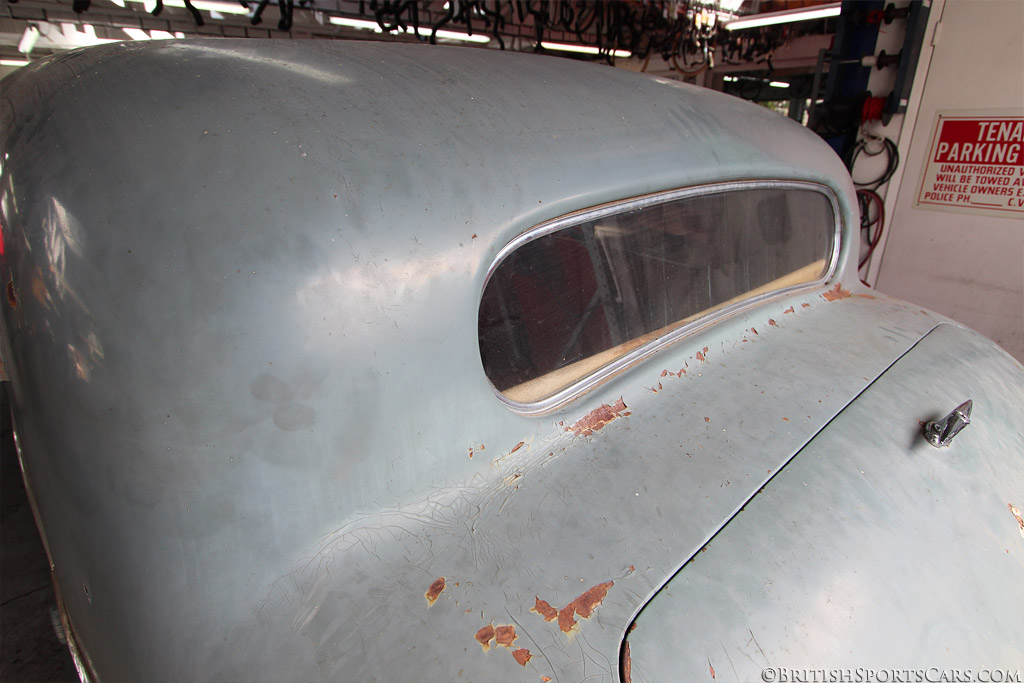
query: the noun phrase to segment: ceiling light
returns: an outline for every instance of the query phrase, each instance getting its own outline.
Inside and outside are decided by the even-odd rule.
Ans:
[[[540,45],[545,49],[550,50],[571,52],[596,55],[602,54],[600,49],[596,47],[583,45],[543,42]],[[633,54],[629,51],[623,50],[613,50],[612,55],[616,57],[627,58]]]
[[[363,30],[370,30],[376,33],[384,33],[378,22],[372,21],[331,16],[329,20],[330,24]],[[491,37],[479,34],[471,35],[461,32],[442,30],[436,31],[436,37],[440,39],[479,43],[490,43]],[[397,28],[389,32],[393,35],[403,33],[410,35],[418,35],[424,37],[430,37],[433,33],[433,29],[421,27],[416,30],[408,26],[404,31]]]
[[[30,62],[29,60],[9,59],[0,59],[0,66],[17,67],[28,65]]]
[[[29,25],[25,30],[18,45],[18,51],[23,54],[29,54],[33,50],[40,35],[39,29],[35,26]]]
[[[221,0],[192,0],[192,4],[195,9],[211,12],[218,12],[224,14],[248,15],[249,11],[247,7],[239,2],[229,2]],[[184,8],[185,6],[184,0],[164,0],[164,5],[169,7]],[[134,2],[146,5],[145,0],[127,0],[130,2]],[[118,0],[112,0],[117,4]]]
[[[778,81],[770,81],[769,84],[771,87],[782,88],[787,88],[791,85],[789,83]]]
[[[841,12],[841,2],[812,7],[759,14],[730,21],[724,24],[724,28],[728,30],[735,30],[817,19],[838,16]]]

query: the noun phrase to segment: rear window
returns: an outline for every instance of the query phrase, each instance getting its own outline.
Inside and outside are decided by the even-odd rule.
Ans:
[[[832,196],[819,186],[801,183],[747,184],[706,187],[645,197],[566,217],[526,232],[501,251],[486,283],[479,312],[479,341],[484,370],[497,391],[512,405],[543,407],[563,401],[680,336],[700,320],[785,289],[827,279],[838,251],[836,208]]]

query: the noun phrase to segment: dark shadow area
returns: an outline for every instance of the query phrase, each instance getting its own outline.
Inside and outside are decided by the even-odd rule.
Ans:
[[[60,683],[77,683],[78,677],[67,647],[58,640],[50,614],[56,604],[47,560],[24,488],[13,439],[13,432],[6,395],[7,384],[0,384],[0,496],[0,681],[9,682],[42,681]]]

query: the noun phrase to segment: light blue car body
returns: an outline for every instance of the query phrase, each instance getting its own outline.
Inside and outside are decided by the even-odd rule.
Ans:
[[[860,286],[857,275],[858,221],[854,188],[842,163],[817,137],[793,122],[729,96],[619,70],[537,56],[405,44],[221,40],[108,45],[43,60],[4,79],[2,96],[2,345],[22,466],[49,554],[65,622],[83,676],[97,680],[606,681],[759,680],[768,667],[1019,667],[1024,659],[1024,532],[1013,510],[1024,506],[1024,368],[994,344],[943,317]],[[747,180],[814,182],[836,197],[842,232],[835,270],[825,283],[794,288],[724,314],[550,412],[528,416],[500,401],[481,365],[477,325],[481,293],[498,252],[526,229],[573,212],[657,192]],[[969,398],[973,422],[945,449],[926,443],[921,428]]]

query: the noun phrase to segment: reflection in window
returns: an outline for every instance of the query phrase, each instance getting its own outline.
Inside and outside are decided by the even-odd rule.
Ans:
[[[479,311],[479,340],[484,369],[494,386],[510,400],[523,404],[543,400],[665,333],[721,308],[758,295],[825,278],[830,266],[835,236],[834,208],[826,195],[810,189],[786,187],[727,190],[662,201],[623,204],[623,212],[562,228],[521,245],[498,263],[487,283]]]

